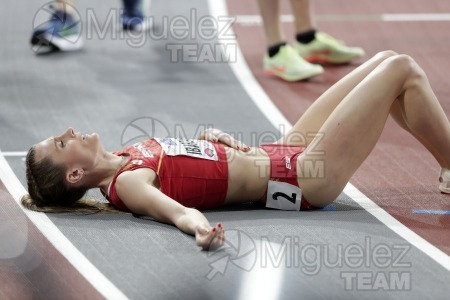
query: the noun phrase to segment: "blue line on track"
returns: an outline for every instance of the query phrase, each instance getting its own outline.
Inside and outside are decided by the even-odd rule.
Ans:
[[[413,209],[412,212],[414,214],[428,214],[445,215],[450,215],[450,210],[439,210],[421,209]]]
[[[320,209],[322,211],[336,211],[336,209],[337,211],[336,206],[332,205],[328,205]]]

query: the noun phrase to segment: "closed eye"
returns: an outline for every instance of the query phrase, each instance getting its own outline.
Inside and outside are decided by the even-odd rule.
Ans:
[[[61,139],[60,144],[61,148],[64,148],[65,145],[63,141]]]

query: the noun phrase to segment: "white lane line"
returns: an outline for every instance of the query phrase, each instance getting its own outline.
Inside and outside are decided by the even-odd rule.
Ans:
[[[244,58],[236,39],[218,39],[223,49],[223,53],[227,53],[226,49],[227,47],[232,48],[235,46],[236,52],[236,58],[234,63],[228,63],[238,80],[255,104],[262,112],[268,120],[272,123],[274,127],[280,130],[284,128],[287,132],[292,126],[279,110],[277,108],[270,99],[256,80],[250,70]],[[224,1],[208,0],[210,12],[217,21],[222,16],[227,16],[227,10]],[[232,28],[228,28],[227,36],[235,36]]]
[[[6,152],[1,152],[4,157],[26,157],[27,153],[26,151],[4,151]]]
[[[418,13],[416,14],[356,14],[342,15],[344,14],[336,15],[315,15],[316,21],[351,22],[364,21],[374,21],[397,22],[423,22],[446,21],[450,21],[450,14],[446,13]],[[236,15],[236,23],[247,26],[256,26],[262,24],[262,20],[260,15]],[[286,14],[288,15],[281,15],[280,18],[281,22],[286,23],[290,23],[294,22],[294,15]]]
[[[349,182],[343,191],[346,194],[386,226],[407,241],[427,255],[450,272],[450,257],[442,251],[421,237],[390,215],[351,184]],[[246,62],[238,45],[236,45],[237,51],[237,58],[235,62],[229,64],[236,77],[247,92],[249,96],[269,121],[273,124],[275,128],[284,128],[288,131],[292,126],[276,107],[253,76]],[[228,15],[226,4],[224,0],[208,0],[210,11],[213,17],[226,16]],[[219,41],[224,48],[231,43],[236,43],[236,41],[221,39]]]
[[[450,272],[450,256],[430,243],[400,222],[366,196],[355,187],[348,183],[343,192],[356,202],[368,212],[393,231],[417,248],[430,257]]]
[[[63,234],[47,216],[46,214],[27,210],[23,208],[20,202],[21,196],[27,193],[25,189],[17,178],[0,150],[0,179],[21,209],[40,231],[50,242],[73,266],[101,295],[107,299],[129,299],[113,284],[63,235]]]
[[[446,13],[435,13],[421,14],[417,13],[419,14],[382,14],[381,16],[383,21],[390,22],[401,22],[422,21],[450,21],[450,14]]]

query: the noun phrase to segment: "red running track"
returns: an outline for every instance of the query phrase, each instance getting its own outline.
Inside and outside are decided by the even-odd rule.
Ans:
[[[0,276],[1,287],[0,292],[0,299],[103,299],[96,289],[87,281],[57,249],[53,247],[45,236],[35,226],[16,203],[0,180],[0,218],[2,226],[0,231]]]
[[[441,194],[437,188],[439,169],[439,165],[423,146],[402,130],[390,119],[379,142],[369,157],[353,177],[351,183],[398,220],[447,254],[450,254],[450,215],[413,214],[412,209],[425,209],[450,210],[450,195]],[[312,1],[315,5],[316,27],[346,41],[348,45],[361,46],[366,50],[367,58],[382,50],[390,49],[397,52],[411,55],[426,71],[435,92],[448,116],[450,115],[450,92],[447,85],[450,67],[448,52],[450,45],[450,21],[402,22],[388,22],[368,20],[352,21],[324,21],[332,15],[376,15],[387,13],[439,13],[450,12],[450,1],[442,0],[432,0],[428,1],[414,0],[390,1],[355,0],[337,1],[318,0]],[[343,66],[326,66],[325,74],[305,82],[289,83],[263,75],[262,58],[266,48],[263,28],[259,25],[250,26],[236,23],[233,27],[247,63],[256,79],[279,109],[291,123],[295,123],[301,115],[320,94],[364,60],[357,61],[352,64]],[[230,15],[259,15],[256,1],[245,1],[231,0],[227,2]],[[283,28],[288,40],[292,40],[295,33],[292,24],[284,23]],[[290,14],[288,1],[282,1],[282,14]]]

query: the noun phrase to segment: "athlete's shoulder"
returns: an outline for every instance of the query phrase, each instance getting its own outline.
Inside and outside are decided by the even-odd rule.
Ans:
[[[137,169],[123,172],[117,176],[116,183],[116,189],[118,190],[124,187],[129,186],[133,186],[140,183],[145,184],[155,185],[155,181],[157,178],[156,172],[149,168],[141,168]]]

